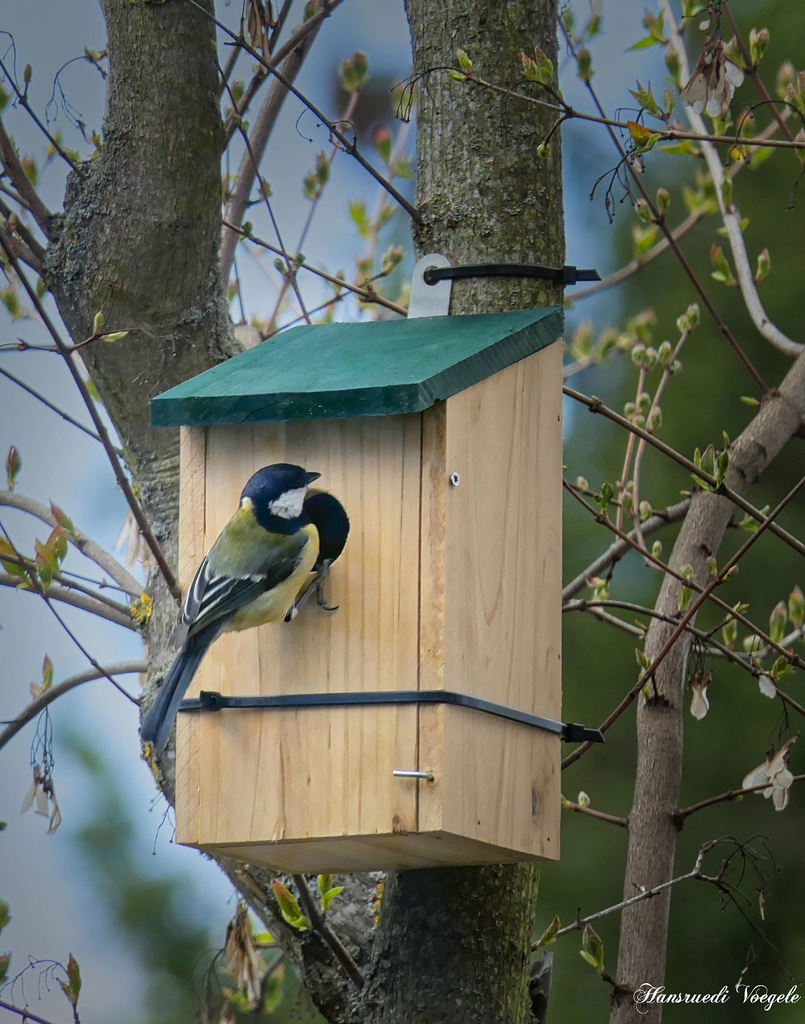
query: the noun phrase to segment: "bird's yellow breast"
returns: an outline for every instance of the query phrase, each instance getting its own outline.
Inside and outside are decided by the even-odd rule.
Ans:
[[[311,523],[298,531],[307,538],[297,565],[291,574],[274,587],[234,613],[226,630],[238,631],[265,623],[282,620],[292,605],[302,586],[306,581],[317,559],[319,547],[318,531]]]

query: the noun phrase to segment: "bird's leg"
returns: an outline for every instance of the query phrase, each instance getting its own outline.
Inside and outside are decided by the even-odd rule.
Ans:
[[[324,591],[324,584],[329,572],[331,562],[328,558],[322,564],[313,582],[316,589],[318,605],[326,611],[333,612],[338,609],[338,606],[330,606],[327,601]]]
[[[323,561],[316,574],[307,584],[285,616],[285,622],[290,621],[295,618],[301,608],[308,599],[315,588],[319,606],[328,611],[336,611],[338,606],[328,606],[323,588],[332,561],[328,559]]]

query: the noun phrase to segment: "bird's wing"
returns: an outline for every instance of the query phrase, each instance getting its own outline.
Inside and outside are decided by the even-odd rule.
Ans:
[[[283,536],[280,543],[271,547],[257,571],[247,574],[231,568],[216,568],[215,548],[203,560],[186,595],[173,637],[173,643],[179,646],[187,639],[214,622],[222,620],[279,584],[292,574],[298,564],[308,538],[301,532],[297,535]]]

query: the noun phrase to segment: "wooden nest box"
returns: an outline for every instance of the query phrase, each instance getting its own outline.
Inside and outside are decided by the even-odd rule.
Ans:
[[[507,862],[559,857],[560,735],[534,725],[529,715],[555,720],[560,716],[561,504],[562,457],[560,308],[552,307],[491,314],[296,327],[196,377],[153,400],[152,424],[181,429],[180,577],[184,587],[235,509],[244,483],[258,467],[288,461],[322,473],[316,484],[340,498],[351,518],[351,536],[328,581],[327,598],[339,608],[330,614],[311,600],[294,620],[221,636],[207,654],[187,697],[209,690],[228,696],[406,692],[408,702],[181,711],[177,720],[176,829],[178,842],[289,872],[348,871]],[[476,701],[474,708],[444,701],[443,692]],[[524,722],[488,709],[484,702],[514,711]]]

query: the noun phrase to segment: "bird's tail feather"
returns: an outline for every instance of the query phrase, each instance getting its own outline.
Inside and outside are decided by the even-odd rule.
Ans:
[[[185,693],[210,645],[216,638],[221,628],[216,623],[202,630],[197,634],[189,638],[173,663],[153,703],[143,718],[141,729],[142,740],[153,744],[158,751],[162,750],[168,742],[173,722]]]

